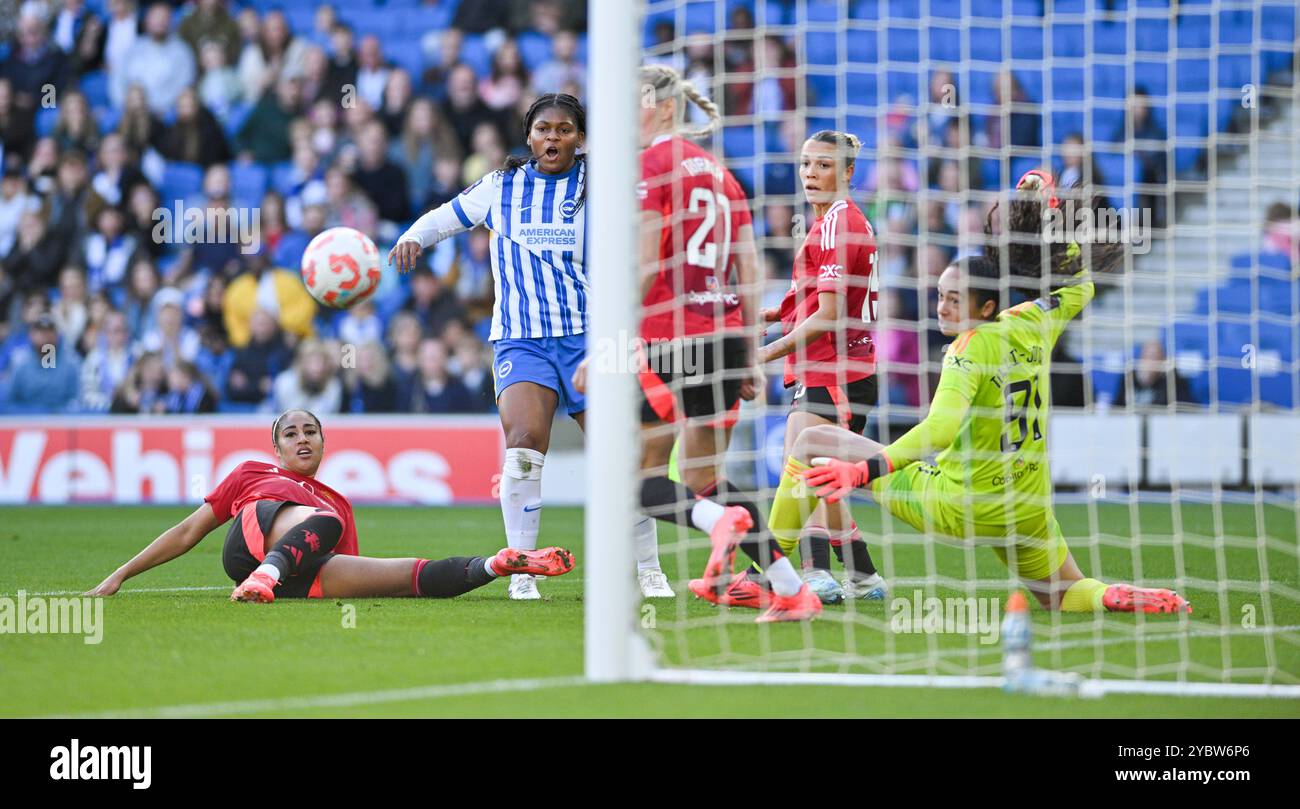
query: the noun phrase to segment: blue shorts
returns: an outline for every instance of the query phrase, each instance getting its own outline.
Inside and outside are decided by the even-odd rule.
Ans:
[[[586,354],[586,334],[577,334],[562,337],[501,339],[494,343],[494,376],[495,394],[498,399],[507,387],[518,382],[530,382],[552,389],[559,395],[560,404],[571,417],[586,410],[585,396],[574,389],[571,378]]]

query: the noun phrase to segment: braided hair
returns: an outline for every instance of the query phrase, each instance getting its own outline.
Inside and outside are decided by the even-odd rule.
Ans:
[[[569,115],[580,134],[585,135],[585,109],[577,97],[564,93],[548,93],[540,96],[531,104],[526,113],[523,125],[525,140],[528,136],[535,120],[541,112],[551,109],[557,109]],[[585,204],[586,188],[586,157],[582,155],[575,155],[575,161],[580,165],[577,177],[578,189],[576,199],[579,209]],[[535,160],[532,156],[509,155],[506,159],[501,173],[512,172]]]
[[[995,204],[987,216],[984,228],[986,239],[984,255],[997,270],[997,277],[1008,276],[1011,290],[1031,299],[1064,282],[1086,267],[1093,273],[1105,273],[1116,269],[1123,261],[1125,250],[1122,244],[1094,239],[1083,242],[1068,238],[1049,240],[1044,237],[1044,204],[1060,209],[1070,200],[1075,210],[1090,208],[1096,222],[1106,201],[1099,195],[1085,201],[1079,183],[1068,189],[1054,190],[1041,173],[1035,181],[1026,183],[1023,177],[1003,210],[1001,201]]]
[[[677,100],[674,129],[686,137],[701,137],[713,131],[721,123],[721,115],[715,103],[704,95],[688,80],[682,78],[678,71],[668,65],[652,64],[639,68],[643,102],[656,104],[671,98]],[[705,124],[694,129],[683,130],[687,100],[706,113],[708,120]]]

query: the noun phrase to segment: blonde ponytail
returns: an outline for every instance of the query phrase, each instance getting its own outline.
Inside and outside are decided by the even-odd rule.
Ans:
[[[640,72],[642,87],[642,103],[656,104],[671,98],[677,101],[674,131],[686,137],[700,137],[711,133],[721,123],[721,116],[716,104],[686,80],[671,66],[660,64],[652,64],[641,67]],[[699,127],[683,130],[687,100],[697,106],[708,116],[708,121]]]

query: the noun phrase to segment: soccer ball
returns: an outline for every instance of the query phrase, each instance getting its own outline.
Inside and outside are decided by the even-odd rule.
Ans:
[[[346,227],[335,227],[322,232],[313,239],[304,251],[301,263],[301,275],[306,288],[315,299],[326,306],[341,309],[348,308],[368,298],[377,290],[381,277],[378,249],[370,238],[357,230]]]

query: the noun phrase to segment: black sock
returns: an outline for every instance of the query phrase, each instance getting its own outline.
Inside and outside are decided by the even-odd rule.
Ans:
[[[478,588],[495,580],[485,569],[485,557],[452,557],[446,559],[425,561],[416,575],[417,593],[420,597],[437,598],[451,598]]]
[[[830,567],[831,543],[830,534],[825,530],[820,528],[805,531],[800,538],[801,567],[829,571]]]
[[[296,572],[303,562],[319,558],[332,552],[341,537],[343,526],[339,518],[331,514],[319,513],[311,516],[289,529],[273,546],[265,556],[264,563],[273,565],[279,572],[282,582]]]
[[[689,487],[671,480],[665,476],[647,477],[642,481],[640,493],[642,510],[649,517],[691,527],[691,512],[696,500],[696,495]]]
[[[860,539],[855,539],[846,545],[838,544],[832,545],[836,556],[844,565],[849,572],[864,577],[874,575],[877,571],[872,561],[866,542]]]

